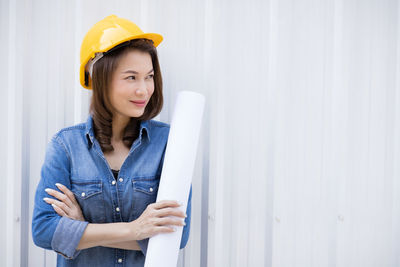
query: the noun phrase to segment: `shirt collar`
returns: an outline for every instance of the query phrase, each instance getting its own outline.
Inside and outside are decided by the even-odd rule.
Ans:
[[[88,150],[93,145],[95,137],[94,136],[94,130],[93,123],[93,119],[91,114],[89,114],[86,124],[86,128],[85,135],[87,140]],[[140,122],[140,124],[139,141],[143,140],[142,139],[142,135],[143,131],[147,134],[145,135],[148,141],[150,142],[149,122],[148,120],[144,120]]]

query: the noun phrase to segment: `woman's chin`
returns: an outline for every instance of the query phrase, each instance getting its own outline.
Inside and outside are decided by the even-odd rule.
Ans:
[[[130,117],[135,117],[135,118],[139,117],[143,115],[144,111],[133,111],[135,112],[130,112],[126,114]]]

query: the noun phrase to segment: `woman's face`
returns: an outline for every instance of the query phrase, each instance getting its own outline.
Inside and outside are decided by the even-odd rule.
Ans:
[[[118,114],[113,114],[125,117],[140,117],[144,112],[145,108],[149,101],[154,91],[154,82],[153,78],[154,74],[151,57],[149,53],[136,50],[132,50],[125,53],[120,60],[118,66],[112,76],[110,92],[110,100],[113,107]]]

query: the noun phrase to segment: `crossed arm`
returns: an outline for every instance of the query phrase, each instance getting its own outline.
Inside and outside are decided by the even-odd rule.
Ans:
[[[171,200],[164,200],[156,203],[150,204],[139,218],[133,222],[126,222],[102,224],[88,224],[77,247],[78,250],[84,249],[96,246],[100,246],[130,250],[142,250],[139,244],[136,240],[141,240],[149,237],[155,234],[162,233],[166,233],[175,231],[177,226],[182,226],[186,225],[183,219],[187,217],[180,209],[177,209],[181,204]],[[84,217],[81,209],[72,192],[66,187],[57,183],[56,186],[61,192],[48,188],[44,190],[49,194],[57,199],[47,198],[42,199],[47,203],[51,204],[55,212],[61,216],[75,220],[84,221]],[[172,219],[171,216],[177,216]],[[131,239],[134,235],[135,239]]]

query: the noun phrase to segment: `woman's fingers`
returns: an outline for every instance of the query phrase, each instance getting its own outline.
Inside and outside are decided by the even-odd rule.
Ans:
[[[60,190],[61,191],[70,199],[70,201],[74,204],[78,204],[73,193],[65,186],[61,184],[57,183],[55,184]]]
[[[64,194],[55,190],[48,188],[46,188],[45,191],[50,195],[56,198],[64,203],[69,207],[71,208],[73,207],[73,203],[72,202],[67,195]]]
[[[51,204],[53,208],[57,213],[58,214],[61,216],[68,217],[68,215],[60,208],[54,204]]]
[[[185,222],[183,220],[179,219],[174,219],[170,217],[162,217],[164,218],[159,218],[157,221],[157,225],[163,226],[166,225],[171,225],[184,226],[185,224]]]
[[[186,217],[183,211],[181,211],[178,207],[183,206],[176,201],[172,200],[163,200],[158,202],[150,204],[139,217],[139,218],[129,223],[132,228],[132,233],[134,233],[136,240],[141,240],[153,236],[158,233],[167,232],[171,232],[176,231],[177,227],[186,225],[183,219]]]
[[[60,200],[61,200],[61,202],[57,201],[58,202],[52,202],[52,200],[48,198],[47,199],[49,204],[53,203],[59,208],[63,211],[66,216],[72,219],[84,221],[85,220],[83,216],[81,208],[74,195],[67,187],[61,184],[57,183],[56,184],[57,187],[61,192],[47,188],[46,192]],[[61,213],[56,212],[59,214]]]
[[[48,198],[43,198],[43,200],[47,203],[52,205],[56,212],[60,214],[58,211],[59,211],[63,214],[65,214],[61,216],[67,216],[69,213],[70,208],[63,202],[58,201],[54,199]]]
[[[177,208],[173,208],[167,207],[169,208],[160,209],[156,211],[156,213],[158,217],[173,216],[182,217],[180,218],[185,218],[186,216],[184,212]]]
[[[172,200],[164,200],[151,204],[155,209],[160,209],[168,207],[178,207],[182,205],[180,204],[176,201]]]
[[[153,235],[155,234],[164,233],[168,233],[176,231],[176,228],[172,227],[162,226],[158,226],[160,227],[156,227]]]

